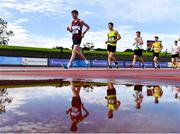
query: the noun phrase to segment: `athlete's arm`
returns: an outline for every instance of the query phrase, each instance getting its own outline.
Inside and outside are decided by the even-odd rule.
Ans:
[[[142,46],[144,43],[143,38],[142,40],[142,36],[141,39],[140,38],[139,42]]]
[[[117,106],[119,107],[121,103],[120,101],[117,101]]]
[[[121,38],[121,37],[118,31],[116,31],[117,36],[117,40],[116,38],[115,41],[119,41]]]
[[[73,30],[72,29],[72,23],[71,26],[67,26],[67,32],[68,30],[71,34]]]
[[[82,116],[82,120],[84,120],[89,114],[89,113],[85,108],[84,106],[82,107],[85,112],[86,113]]]
[[[154,49],[154,42],[151,47],[151,51],[155,50]]]
[[[178,47],[178,51],[180,54],[180,47]]]
[[[72,111],[72,110],[70,107],[66,112],[66,114],[70,114],[68,113]]]
[[[136,45],[137,41],[138,43],[137,38],[135,38],[135,43],[134,41],[133,46]]]
[[[80,21],[81,25],[86,27],[85,31],[82,33],[82,37],[84,37],[84,35],[90,28],[91,27],[82,20]]]

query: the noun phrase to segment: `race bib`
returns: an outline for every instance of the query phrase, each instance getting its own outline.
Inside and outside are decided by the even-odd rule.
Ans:
[[[113,36],[109,37],[110,42],[111,41],[114,41],[116,39],[114,38],[116,37]]]
[[[72,34],[78,34],[81,29],[81,27],[79,26],[72,26]]]

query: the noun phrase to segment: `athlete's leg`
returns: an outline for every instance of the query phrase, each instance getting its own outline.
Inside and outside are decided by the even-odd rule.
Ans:
[[[76,53],[77,51],[78,45],[74,45],[73,48],[71,57],[67,65],[68,69],[70,67],[73,61],[76,57]]]
[[[108,64],[110,67],[112,63],[111,59],[111,55],[109,54],[112,53],[108,51]]]
[[[175,58],[172,58],[171,61],[174,67],[175,63]]]
[[[115,62],[115,66],[117,70],[119,68],[117,60],[114,54],[114,52],[112,52],[110,53],[111,61],[114,61]]]
[[[110,55],[112,61],[117,62],[116,58],[113,52],[111,52]]]
[[[118,61],[116,59],[113,52],[109,52],[108,56],[109,55],[108,57],[109,61],[109,65],[111,65],[113,61],[116,62]]]
[[[115,62],[117,62],[116,58],[113,52],[112,55],[112,60]]]
[[[157,67],[159,65],[158,61],[158,57],[155,56],[153,60],[155,67]]]
[[[81,50],[80,45],[79,47],[78,45],[76,50],[78,55],[81,59],[86,60],[85,56],[83,55]]]
[[[76,51],[79,57],[83,60],[84,60],[85,64],[86,62],[87,67],[89,67],[89,62],[88,61],[82,53],[80,46],[81,45],[78,45]]]
[[[177,58],[176,56],[175,61],[176,69],[178,66],[178,56]]]
[[[141,57],[139,57],[139,59],[144,66],[144,59]]]
[[[72,92],[74,97],[75,96],[79,96],[80,92],[80,89],[82,88],[76,87],[76,86],[74,82],[72,81],[70,81]]]
[[[134,55],[133,58],[132,66],[134,66],[136,62],[137,58],[137,55]]]

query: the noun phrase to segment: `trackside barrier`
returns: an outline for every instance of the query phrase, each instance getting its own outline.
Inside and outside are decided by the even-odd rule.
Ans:
[[[153,62],[145,62],[144,64],[146,68],[150,68],[154,67],[153,64]],[[142,63],[140,63],[140,66],[142,66]]]
[[[32,66],[30,65],[35,66],[48,66],[48,59],[44,58],[27,58],[23,57],[22,60],[22,65],[28,66]]]
[[[94,67],[107,67],[107,60],[91,60],[91,66]]]
[[[53,66],[51,67],[55,66],[53,67],[58,67],[62,65],[63,64],[67,64],[68,63],[68,59],[55,59],[49,58],[48,61],[48,66]]]
[[[132,66],[132,61],[124,61],[125,63],[124,64],[125,66],[123,67],[130,67],[131,64]],[[135,65],[135,67],[140,67],[140,62],[136,62]]]
[[[0,65],[15,65],[32,66],[44,66],[57,67],[62,65],[63,64],[67,64],[69,60],[70,59],[58,59],[48,58],[50,59],[44,58],[34,58],[18,57],[14,57],[0,56]],[[92,60],[90,62],[89,60],[91,68],[92,67],[107,67],[107,60]],[[82,60],[76,60],[72,63],[72,67],[85,67],[86,65],[84,61]],[[118,61],[120,67],[129,67],[132,63],[132,61]],[[172,66],[171,62],[159,62],[160,66],[163,68],[165,68],[172,67]],[[152,68],[153,66],[153,62],[145,62],[145,67],[148,68]],[[136,62],[136,67],[141,67],[142,64],[140,62]],[[114,62],[112,65],[113,66],[115,66]]]
[[[10,57],[0,56],[0,65],[21,65],[22,61],[22,58],[20,57]]]
[[[108,64],[107,60],[91,60],[91,67],[107,67],[108,65]],[[124,67],[124,61],[118,61],[118,65],[121,67]],[[115,66],[115,64],[113,61],[112,66]]]
[[[52,66],[57,67],[62,66],[62,64],[67,64],[69,60],[67,59],[54,59],[50,58],[49,60],[48,58],[48,65],[54,67]],[[72,67],[86,67],[86,65],[84,61],[82,60],[76,60],[72,62]]]
[[[168,68],[168,62],[159,62],[161,68]]]

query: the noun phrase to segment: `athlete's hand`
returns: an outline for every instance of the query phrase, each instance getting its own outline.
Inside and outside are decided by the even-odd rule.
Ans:
[[[84,38],[84,33],[83,34],[82,32],[81,37]]]
[[[68,25],[67,30],[68,31],[70,31],[70,27]]]

